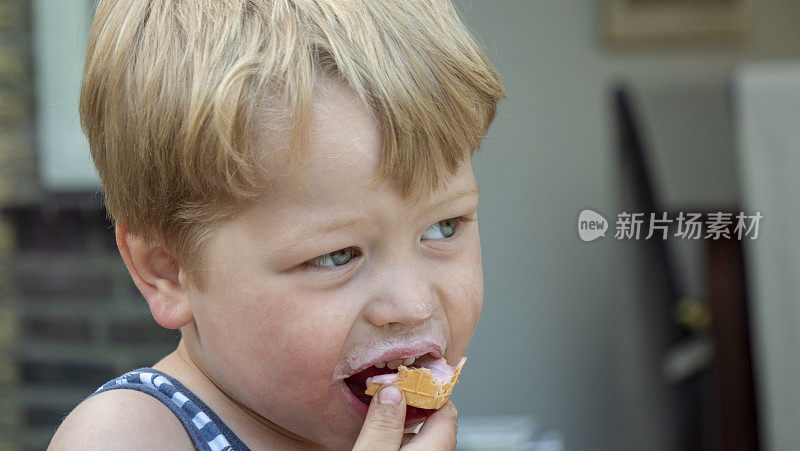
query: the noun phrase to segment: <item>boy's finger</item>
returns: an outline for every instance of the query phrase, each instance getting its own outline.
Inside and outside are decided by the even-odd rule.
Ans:
[[[381,388],[379,392],[374,396],[370,404],[366,419],[353,449],[358,450],[371,450],[380,449],[395,450],[399,449],[403,435],[406,407],[403,392],[393,385],[388,385]]]
[[[449,399],[446,404],[427,418],[420,430],[408,443],[403,449],[416,450],[430,449],[445,450],[452,450],[456,448],[457,420],[457,410],[452,402]]]

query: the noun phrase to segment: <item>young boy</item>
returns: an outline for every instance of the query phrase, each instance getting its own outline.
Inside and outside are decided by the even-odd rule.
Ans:
[[[497,74],[465,28],[447,1],[305,0],[104,0],[99,3],[90,35],[80,106],[81,119],[116,228],[116,241],[125,264],[160,326],[182,330],[178,348],[150,368],[136,370],[105,385],[71,412],[54,436],[50,449],[350,449],[399,448],[402,440],[429,450],[455,446],[456,414],[451,401],[435,413],[405,406],[403,393],[390,384],[370,400],[349,379],[366,368],[396,368],[399,362],[426,355],[454,365],[465,353],[484,301],[477,214],[478,190],[470,161],[493,119],[503,92]],[[403,437],[403,429],[426,419],[418,435]]]

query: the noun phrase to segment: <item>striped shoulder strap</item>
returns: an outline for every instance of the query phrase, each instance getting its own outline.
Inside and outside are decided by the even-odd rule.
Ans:
[[[166,374],[152,368],[144,367],[127,373],[102,385],[90,396],[113,389],[132,389],[146,393],[156,398],[168,407],[179,419],[189,434],[198,450],[225,451],[240,451],[249,449],[206,404],[184,386],[180,382]]]

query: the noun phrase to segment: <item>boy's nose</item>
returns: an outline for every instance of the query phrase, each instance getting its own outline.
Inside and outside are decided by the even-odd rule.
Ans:
[[[366,319],[375,326],[381,326],[392,323],[399,323],[414,326],[424,322],[433,315],[436,299],[436,291],[423,269],[418,267],[408,266],[403,268],[388,272],[372,280],[376,283],[365,311]]]

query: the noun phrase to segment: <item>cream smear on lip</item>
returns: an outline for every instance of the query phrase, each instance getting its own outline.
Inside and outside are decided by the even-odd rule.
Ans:
[[[366,363],[375,361],[388,352],[395,349],[413,347],[425,343],[434,343],[443,353],[446,349],[447,343],[444,332],[444,325],[437,321],[427,323],[426,327],[402,335],[387,337],[375,342],[359,345],[350,350],[341,363],[335,368],[334,379],[344,379]]]

